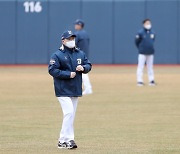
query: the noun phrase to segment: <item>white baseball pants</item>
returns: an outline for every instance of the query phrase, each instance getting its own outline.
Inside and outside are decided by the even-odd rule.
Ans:
[[[61,143],[71,141],[69,140],[74,140],[74,123],[75,115],[77,107],[78,101],[78,97],[58,97],[58,99],[60,103],[63,113],[63,117],[62,128],[60,132],[60,135],[59,140]]]
[[[92,89],[92,88],[89,78],[88,74],[82,74],[82,79],[85,91],[87,89]]]
[[[137,75],[137,82],[143,82],[143,72],[145,64],[146,63],[148,75],[149,82],[154,81],[154,74],[153,67],[154,55],[147,55],[139,54],[138,58],[138,62]]]

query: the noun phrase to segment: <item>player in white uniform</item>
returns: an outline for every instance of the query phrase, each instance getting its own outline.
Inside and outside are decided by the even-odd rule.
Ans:
[[[153,63],[154,59],[154,52],[155,52],[154,48],[155,34],[152,29],[152,25],[150,19],[145,19],[143,22],[143,27],[137,34],[135,38],[135,43],[139,51],[138,61],[137,76],[137,86],[144,86],[143,77],[143,72],[145,64],[146,64],[148,73],[149,85],[152,86],[156,85],[154,79]]]

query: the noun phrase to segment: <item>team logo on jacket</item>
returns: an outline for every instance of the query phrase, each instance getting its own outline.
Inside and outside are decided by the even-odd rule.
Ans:
[[[154,39],[154,34],[151,34],[150,37],[152,39]]]
[[[50,65],[51,65],[55,64],[55,60],[54,59],[50,59]]]
[[[77,59],[77,63],[80,64],[82,63],[81,59]]]

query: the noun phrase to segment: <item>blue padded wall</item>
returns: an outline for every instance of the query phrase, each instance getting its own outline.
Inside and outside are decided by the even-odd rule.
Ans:
[[[179,65],[180,63],[180,1],[178,1],[178,26],[177,27],[178,31],[177,29],[178,37],[177,41],[178,51],[178,56],[177,54],[178,60]]]
[[[112,1],[105,0],[105,1],[85,0],[84,0],[82,6],[82,17],[86,23],[85,27],[87,30],[90,36],[90,52],[89,57],[90,55],[90,60],[94,63],[112,63],[113,61],[112,57],[113,57],[112,53],[112,49],[113,43],[112,44],[113,34],[113,28],[112,30],[113,22],[113,12]]]
[[[51,54],[59,48],[61,44],[61,35],[64,30],[74,30],[74,21],[78,18],[82,18],[85,22],[85,28],[89,34],[90,38],[90,59],[92,63],[103,64],[136,64],[138,52],[134,43],[134,39],[137,32],[142,26],[142,20],[145,18],[149,18],[152,20],[153,28],[157,35],[155,45],[156,52],[155,55],[155,63],[162,64],[180,64],[180,0],[30,0],[0,0],[0,43],[0,64],[44,64],[48,63]],[[35,4],[39,1],[42,8],[40,12],[27,11],[26,9],[32,9],[32,6],[25,7],[25,2]]]
[[[43,63],[47,63],[48,56],[47,52],[48,44],[48,20],[47,16],[48,12],[47,0],[42,0],[41,2],[42,8],[42,12],[38,13],[35,12],[31,13],[26,13],[24,10],[24,0],[20,0],[18,1],[17,10],[17,57],[17,63],[22,63],[20,64],[28,63],[30,64],[35,63],[39,64]]]
[[[16,63],[16,2],[14,1],[0,1],[0,63],[7,64],[12,64]]]
[[[155,48],[156,46],[155,62],[158,63],[175,63],[176,65],[178,58],[177,59],[178,50],[178,46],[176,45],[180,44],[177,42],[178,34],[178,26],[177,28],[178,22],[178,18],[177,14],[178,10],[178,4],[176,0],[167,1],[157,0],[149,0],[151,1],[147,1],[147,17],[151,19],[152,19],[153,26],[154,30],[155,31],[157,36],[156,39]]]
[[[145,6],[145,2],[143,1],[131,1],[123,0],[125,1],[120,1],[116,0],[114,4],[114,34],[113,32],[114,38],[114,56],[113,54],[114,63],[119,63],[128,64],[137,63],[137,58],[138,52],[135,46],[134,40],[135,38],[136,32],[142,27],[141,22],[144,18]]]

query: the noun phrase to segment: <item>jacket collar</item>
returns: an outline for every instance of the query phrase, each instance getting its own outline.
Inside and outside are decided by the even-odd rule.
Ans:
[[[153,29],[147,29],[143,27],[144,31],[149,32]]]

